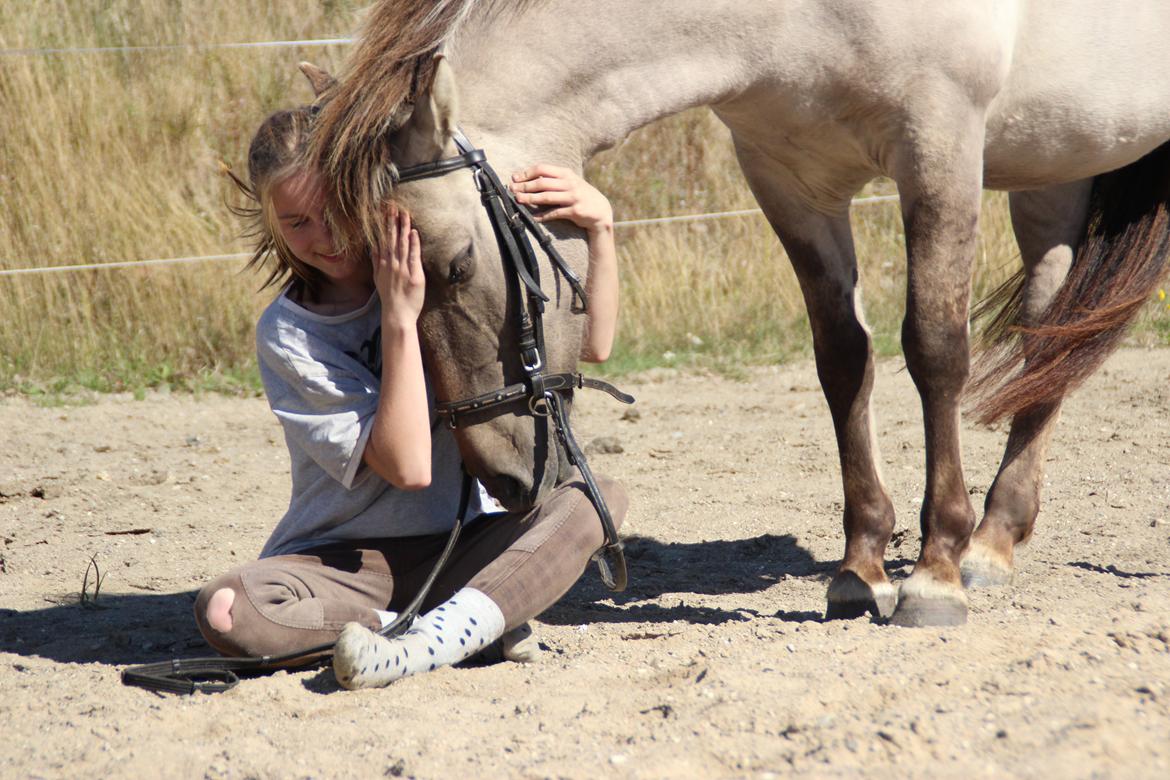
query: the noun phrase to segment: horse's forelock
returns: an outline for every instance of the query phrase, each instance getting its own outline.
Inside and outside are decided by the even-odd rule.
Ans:
[[[331,201],[334,214],[354,229],[341,231],[347,240],[363,240],[372,245],[381,244],[381,204],[392,192],[392,170],[389,149],[390,135],[408,119],[417,90],[431,83],[434,71],[434,54],[474,12],[518,11],[532,4],[534,0],[381,0],[371,8],[364,22],[357,43],[337,84],[320,100],[313,142],[308,152],[308,163],[324,171],[333,184]]]

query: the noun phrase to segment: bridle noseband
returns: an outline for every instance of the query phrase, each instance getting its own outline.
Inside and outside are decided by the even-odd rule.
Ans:
[[[515,309],[523,381],[463,400],[437,404],[436,409],[452,429],[473,424],[468,417],[482,421],[485,412],[526,401],[528,412],[551,423],[571,464],[580,470],[590,498],[604,527],[606,543],[594,557],[605,585],[613,591],[623,591],[628,581],[623,546],[608,508],[584,456],[571,431],[563,397],[578,388],[601,389],[625,404],[635,400],[607,382],[582,376],[579,372],[548,373],[542,316],[549,298],[541,289],[539,265],[528,236],[533,235],[555,270],[571,287],[574,301],[579,300],[583,311],[588,305],[583,283],[559,254],[548,234],[540,228],[528,210],[517,202],[492,169],[482,149],[475,148],[459,130],[453,138],[460,155],[397,170],[397,184],[442,176],[458,170],[471,169],[476,186],[495,233],[507,278],[523,290],[524,302]]]

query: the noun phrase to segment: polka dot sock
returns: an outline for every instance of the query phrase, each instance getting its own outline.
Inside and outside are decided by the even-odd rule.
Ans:
[[[504,628],[504,618],[497,605],[480,591],[464,587],[448,601],[419,617],[408,632],[392,639],[379,636],[357,623],[348,623],[344,628],[334,649],[333,667],[336,678],[343,687],[350,689],[384,686],[400,678],[457,663],[467,658],[502,636]]]

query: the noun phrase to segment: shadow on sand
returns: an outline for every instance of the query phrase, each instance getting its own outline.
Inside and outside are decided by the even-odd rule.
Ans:
[[[603,587],[592,566],[565,597],[541,616],[541,621],[558,625],[596,622],[668,622],[682,620],[693,623],[710,624],[749,620],[760,615],[752,609],[724,609],[688,603],[687,595],[722,595],[760,592],[787,577],[827,578],[837,566],[837,561],[819,561],[791,535],[765,535],[737,540],[715,540],[692,543],[665,542],[649,537],[632,536],[625,539],[630,584],[622,593],[611,593]],[[821,618],[818,612],[780,612],[774,615],[794,622]],[[665,594],[677,594],[679,603],[674,606],[634,603],[655,599]]]
[[[26,656],[37,656],[65,663],[99,663],[121,665],[151,662],[174,656],[214,655],[215,651],[206,644],[195,626],[192,610],[196,591],[163,594],[102,593],[94,608],[86,608],[77,603],[55,603],[42,609],[23,611],[0,609],[0,652]]]
[[[673,543],[637,536],[625,539],[631,584],[624,593],[612,594],[604,588],[591,568],[560,602],[540,616],[542,621],[560,625],[599,622],[668,622],[679,620],[703,624],[750,620],[760,614],[748,609],[724,609],[688,603],[688,595],[702,596],[760,592],[788,576],[827,578],[837,563],[818,561],[791,536],[769,534],[743,540]],[[196,591],[169,593],[103,593],[94,609],[63,598],[44,608],[27,611],[0,609],[0,652],[24,656],[37,656],[60,662],[99,663],[121,666],[159,661],[166,658],[216,655],[197,632],[192,613]],[[818,612],[779,612],[772,616],[791,621],[820,620]],[[666,594],[678,594],[673,606],[646,602]]]

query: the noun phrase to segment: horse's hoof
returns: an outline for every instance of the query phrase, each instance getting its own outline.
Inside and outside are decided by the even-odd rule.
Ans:
[[[968,588],[990,588],[1007,586],[1013,582],[1014,574],[1011,565],[1004,562],[1000,556],[980,546],[973,546],[966,553],[960,565],[961,577],[964,586]]]
[[[868,613],[881,619],[887,619],[893,614],[897,603],[897,592],[893,586],[887,582],[870,585],[853,571],[842,571],[835,576],[829,586],[827,596],[826,620],[855,619]]]
[[[927,575],[913,575],[901,585],[897,606],[890,620],[891,624],[904,627],[950,626],[962,625],[967,622],[968,606],[967,599],[961,588],[938,582]]]

